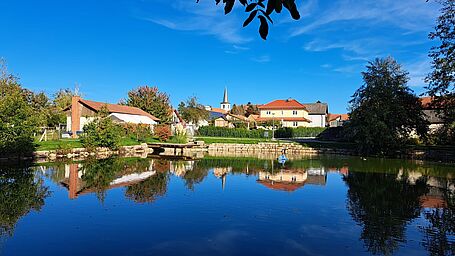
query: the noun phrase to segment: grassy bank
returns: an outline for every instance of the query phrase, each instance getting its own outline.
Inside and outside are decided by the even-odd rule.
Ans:
[[[59,139],[61,140],[44,141],[40,142],[36,142],[36,150],[39,151],[43,151],[56,150],[63,149],[82,148],[83,146],[80,140],[78,139]],[[120,146],[129,146],[138,145],[144,142],[139,142],[139,141],[132,138],[122,138],[120,142]],[[158,142],[158,140],[156,139],[151,138],[146,141],[147,142]]]

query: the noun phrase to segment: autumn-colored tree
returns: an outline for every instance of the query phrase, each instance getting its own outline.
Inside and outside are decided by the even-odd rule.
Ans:
[[[248,102],[247,105],[246,114],[245,114],[247,117],[251,115],[259,115],[259,112],[258,105],[254,105],[250,102]]]
[[[170,123],[172,116],[172,108],[170,102],[169,95],[163,92],[160,92],[157,87],[141,86],[128,92],[128,98],[120,103],[126,105],[139,108],[151,114],[160,119],[160,123]]]
[[[244,116],[245,114],[244,106],[242,105],[238,105],[234,104],[231,110],[231,114]]]

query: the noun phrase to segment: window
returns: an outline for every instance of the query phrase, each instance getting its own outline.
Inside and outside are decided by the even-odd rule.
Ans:
[[[298,126],[298,122],[293,122],[293,126],[296,127]]]
[[[266,114],[269,115],[271,114],[271,111],[267,111]]]
[[[298,113],[298,111],[294,110],[293,113],[293,115],[297,115]]]

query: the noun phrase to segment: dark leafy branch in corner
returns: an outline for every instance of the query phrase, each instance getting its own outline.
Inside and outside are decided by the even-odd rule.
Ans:
[[[300,19],[300,14],[295,3],[295,0],[221,0],[215,0],[217,5],[222,2],[224,6],[225,15],[231,12],[233,8],[236,1],[240,2],[245,8],[245,12],[249,13],[248,18],[243,22],[243,27],[248,26],[256,17],[260,20],[259,33],[262,39],[266,40],[268,34],[269,28],[269,23],[273,24],[273,21],[270,16],[274,12],[281,13],[283,7],[287,9],[293,19],[298,20]],[[196,0],[197,4],[200,0]]]

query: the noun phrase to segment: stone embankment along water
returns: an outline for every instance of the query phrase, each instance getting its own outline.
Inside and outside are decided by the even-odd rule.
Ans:
[[[312,155],[327,154],[350,155],[356,155],[355,151],[350,149],[330,148],[312,148],[293,143],[270,143],[246,144],[214,143],[209,145],[199,142],[193,147],[184,149],[183,151],[176,151],[172,148],[166,148],[158,155],[173,156],[191,156],[197,158],[201,158],[205,154],[220,156],[224,155],[228,156],[237,155],[252,155],[271,154],[276,155],[281,153],[283,149],[286,149],[286,154],[291,155]],[[104,158],[116,155],[123,157],[146,157],[154,151],[145,144],[130,146],[124,146],[115,151],[105,148],[98,148],[93,151],[83,148],[77,148],[64,150],[40,151],[35,152],[34,159],[38,162],[52,161],[62,159],[82,160],[89,157]],[[448,151],[430,150],[408,150],[397,157],[420,160],[426,160],[448,162],[455,162],[455,152]],[[0,158],[0,160],[10,160]]]
[[[109,157],[115,155],[119,155],[123,157],[130,157],[135,156],[146,157],[151,152],[146,144],[130,146],[122,146],[117,150],[113,150],[104,147],[96,148],[96,150],[89,150],[86,148],[79,148],[67,149],[44,151],[38,151],[34,153],[34,157],[38,162],[45,161],[51,161],[59,159],[65,159],[65,158],[74,160],[79,159],[84,159],[89,157],[104,158]]]
[[[216,143],[208,145],[208,151],[219,152],[262,152],[281,153],[284,149],[287,154],[353,154],[352,150],[345,149],[325,148],[312,148],[303,146],[303,145],[291,143],[269,143],[247,144],[231,144],[219,143]]]

